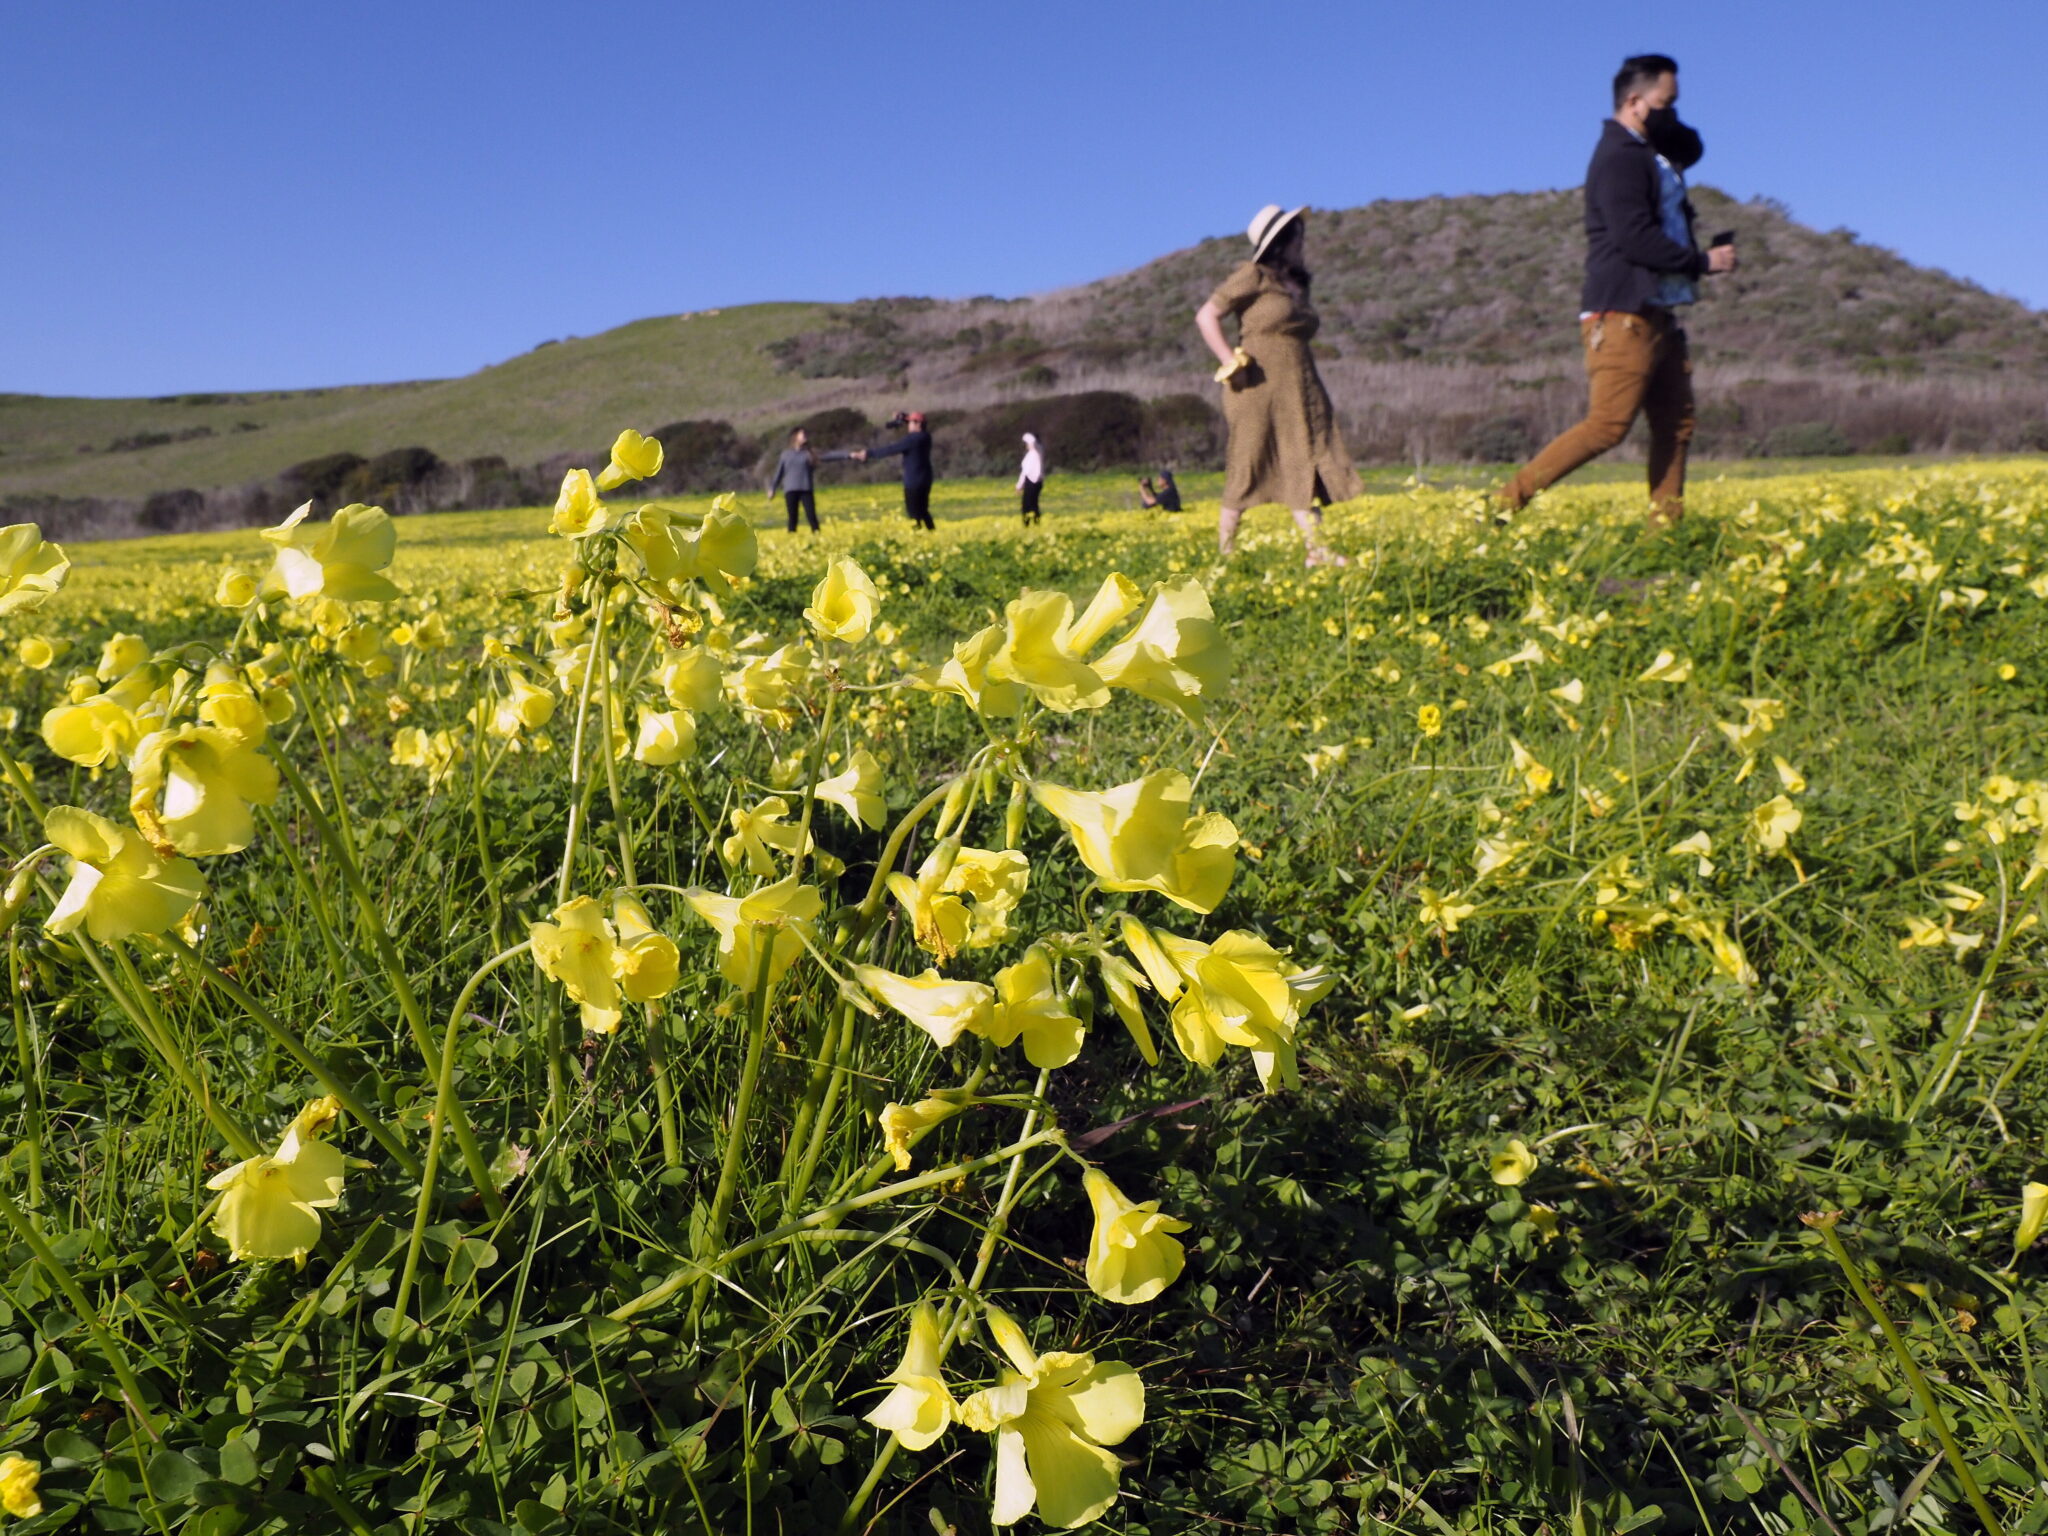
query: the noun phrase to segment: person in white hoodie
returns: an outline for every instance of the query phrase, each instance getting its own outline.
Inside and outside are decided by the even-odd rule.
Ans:
[[[1043,449],[1039,440],[1031,431],[1021,435],[1026,451],[1022,459],[1017,485],[1019,493],[1022,522],[1028,527],[1041,521],[1040,501],[1045,475]]]

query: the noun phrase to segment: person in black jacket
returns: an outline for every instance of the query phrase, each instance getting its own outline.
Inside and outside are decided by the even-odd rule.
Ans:
[[[1677,64],[1661,54],[1626,59],[1614,80],[1614,116],[1605,122],[1588,170],[1584,193],[1588,248],[1579,322],[1590,389],[1587,416],[1544,448],[1498,492],[1504,514],[1518,511],[1539,491],[1622,441],[1639,411],[1651,429],[1648,474],[1653,526],[1671,526],[1682,516],[1686,456],[1695,421],[1689,352],[1677,314],[1696,299],[1698,279],[1737,268],[1732,242],[1698,250],[1683,173],[1703,152],[1699,135],[1676,119]]]
[[[932,441],[923,412],[910,412],[901,419],[909,431],[896,442],[879,448],[855,450],[852,456],[858,461],[901,455],[905,511],[912,523],[930,531],[936,527],[928,507],[934,478],[932,463]]]

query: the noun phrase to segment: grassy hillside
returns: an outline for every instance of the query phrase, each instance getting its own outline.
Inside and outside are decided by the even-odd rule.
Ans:
[[[553,343],[458,380],[125,401],[0,396],[0,498],[42,496],[136,503],[158,490],[247,486],[321,455],[423,445],[452,465],[491,454],[517,465],[601,449],[618,427],[712,416],[756,433],[825,407],[851,406],[878,418],[903,403],[967,410],[1079,390],[1118,390],[1149,399],[1208,387],[1190,312],[1244,252],[1234,233],[1079,288],[1015,300],[876,299],[843,306],[778,303],[647,319],[596,336]],[[2048,447],[2048,315],[1862,242],[1848,231],[1815,232],[1767,201],[1738,204],[1705,187],[1697,195],[1703,230],[1737,229],[1745,264],[1738,277],[1714,283],[1689,323],[1699,360],[1703,452],[1721,456],[1856,448],[1888,454]],[[1310,252],[1324,325],[1317,352],[1356,455],[1377,462],[1512,458],[1574,417],[1582,397],[1573,324],[1583,247],[1576,191],[1388,201],[1314,216]]]

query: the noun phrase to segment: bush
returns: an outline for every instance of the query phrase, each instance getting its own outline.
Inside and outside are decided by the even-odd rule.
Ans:
[[[815,412],[794,424],[807,432],[814,447],[827,448],[846,442],[864,442],[875,430],[874,422],[863,412],[854,408],[841,406]],[[786,439],[783,434],[774,434],[771,445],[778,448]]]
[[[652,484],[656,489],[672,492],[716,491],[731,490],[740,479],[751,474],[760,456],[756,443],[740,436],[730,422],[720,419],[694,419],[664,425],[653,434],[663,445],[664,465]]]
[[[1839,427],[1830,422],[1810,422],[1785,425],[1772,430],[1763,441],[1763,455],[1767,457],[1820,457],[1845,456],[1854,453],[1854,447]]]
[[[155,531],[166,532],[189,526],[197,522],[205,507],[205,498],[197,489],[181,488],[152,494],[145,501],[137,516],[139,525]]]
[[[442,461],[432,451],[423,447],[411,446],[387,451],[357,466],[344,477],[338,489],[348,500],[394,508],[401,501],[418,499],[404,497],[403,493],[421,484],[442,469]]]
[[[1145,402],[1139,456],[1145,466],[1181,469],[1211,469],[1221,465],[1227,432],[1221,412],[1205,396],[1180,392]]]
[[[2034,421],[2023,424],[2017,435],[2016,446],[2022,450],[2030,452],[2048,452],[2048,421]]]
[[[1873,453],[1887,455],[1898,455],[1907,454],[1912,451],[1912,440],[1908,434],[1902,431],[1891,431],[1881,435],[1872,442],[1871,449]]]
[[[1469,461],[1484,463],[1518,462],[1535,447],[1534,435],[1527,421],[1517,416],[1501,416],[1474,423],[1462,435],[1459,445],[1459,456]]]
[[[333,498],[350,474],[367,462],[362,456],[351,452],[340,452],[297,463],[286,469],[280,477],[291,494],[299,501],[319,501]]]
[[[1049,467],[1079,472],[1140,463],[1146,415],[1144,404],[1134,395],[1109,391],[1091,391],[1009,403],[975,413],[963,427],[990,466],[984,473],[1002,473],[1013,467],[1022,454],[1021,436],[1026,430],[1034,432],[1045,445]]]

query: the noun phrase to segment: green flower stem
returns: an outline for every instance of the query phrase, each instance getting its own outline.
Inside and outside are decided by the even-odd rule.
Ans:
[[[1858,1301],[1877,1324],[1937,1436],[1974,1511],[1990,1536],[2004,1536],[2004,1529],[1985,1498],[1972,1467],[1955,1438],[1947,1418],[1899,1332],[1869,1288],[1859,1268],[1836,1231],[1839,1211],[1802,1218],[1818,1232],[1830,1255],[1842,1271]]]
[[[854,1212],[961,1178],[1017,1157],[1062,1135],[1057,1128],[1046,1128],[979,1157],[951,1164],[818,1208],[706,1260],[688,1260],[689,1268],[676,1272],[642,1294],[605,1314],[610,1321],[622,1324],[667,1302],[692,1282],[704,1280],[742,1260],[805,1233],[821,1229]]]
[[[344,881],[355,899],[362,924],[369,933],[376,953],[424,1064],[431,1065],[439,1061],[441,1049],[409,980],[384,922],[377,898],[369,888],[349,848],[288,756],[280,752],[275,757],[281,772],[293,789],[302,809],[334,856]],[[460,1147],[472,1186],[494,1219],[502,1216],[504,1206],[460,1099],[452,1104],[450,1129]]]
[[[442,1034],[434,1113],[414,1221],[400,1278],[392,1300],[392,1324],[386,1338],[382,1369],[386,1374],[392,1370],[396,1351],[407,1324],[406,1314],[433,1205],[444,1131],[453,1119],[455,1065],[460,1027],[482,982],[496,969],[530,950],[530,941],[524,941],[489,959],[472,974],[456,1001]]]
[[[723,1151],[720,1172],[704,1234],[704,1250],[697,1257],[716,1251],[723,1239],[737,1191],[739,1170],[750,1115],[765,1052],[771,995],[770,974],[775,948],[773,941],[762,944],[752,999],[747,1051]],[[707,1270],[692,1303],[693,1323],[708,1295],[710,1276]]]
[[[275,847],[280,851],[311,913],[335,983],[332,995],[335,1003],[337,1024],[344,1029],[350,1026],[353,1015],[350,988],[345,984],[349,971],[336,919],[323,888],[315,881],[292,845],[282,823],[272,810],[266,807],[256,807]]]
[[[585,741],[591,700],[604,646],[609,590],[602,586],[593,609],[592,629],[584,676],[579,692],[572,741],[569,778],[570,809],[557,883],[557,905],[569,900],[573,869],[589,798],[584,789],[585,769]],[[608,718],[603,748],[608,760],[611,748]]]
[[[2000,893],[2001,930],[1993,949],[1979,972],[1974,998],[1969,1012],[1944,1043],[1938,1067],[1923,1083],[1908,1108],[1906,1118],[1914,1121],[1923,1109],[1930,1108],[1944,1096],[1961,1064],[1962,1052],[1978,1030],[1990,998],[1991,989],[2012,944],[2022,930],[2009,911],[2009,886],[2005,860],[1998,858]],[[1998,1086],[2002,1089],[2006,1079],[2002,1076]]]
[[[39,825],[47,818],[47,811],[33,787],[27,774],[11,755],[4,748],[0,748],[0,776],[20,795]]]
[[[941,805],[959,782],[975,769],[971,767],[967,772],[946,781],[934,789],[908,811],[894,828],[879,860],[869,888],[852,921],[843,925],[835,939],[834,948],[843,953],[854,943],[865,937],[880,912],[886,888],[886,877],[894,868],[910,833],[918,822],[933,809]]]
[[[853,1006],[842,998],[830,1013],[809,1054],[812,1069],[792,1117],[782,1171],[785,1217],[803,1197],[819,1157],[827,1119],[822,1116],[835,1074],[834,1060],[842,1033],[852,1027]]]
[[[24,1091],[24,1145],[26,1157],[27,1202],[31,1210],[41,1208],[44,1122],[43,1084],[33,1030],[24,999],[18,933],[9,933],[9,987],[18,1064]]]
[[[484,722],[479,718],[473,722],[471,748],[469,803],[479,865],[491,903],[490,930],[493,947],[503,947],[504,900],[497,866],[491,855],[483,799],[487,740]]]
[[[364,1129],[383,1147],[410,1177],[420,1178],[422,1165],[361,1094],[227,973],[211,963],[177,937],[168,933],[163,938],[205,979],[231,998],[281,1047],[323,1086]]]
[[[675,1168],[681,1161],[678,1114],[668,1064],[666,1028],[657,1002],[649,1001],[644,1007],[646,1052],[649,1070],[656,1092],[658,1126],[664,1167]],[[638,886],[633,850],[633,838],[625,812],[613,746],[616,706],[611,685],[611,667],[599,666],[600,704],[604,717],[602,759],[620,855],[620,871],[625,886]],[[605,635],[601,627],[592,641],[594,656]]]
[[[0,1190],[0,1216],[25,1245],[86,1326],[113,1371],[126,1405],[150,1440],[161,1443],[162,1435],[144,1403],[144,1395],[125,1351],[106,1326],[97,1309],[43,1237],[33,1218],[21,1210],[5,1192]]]

